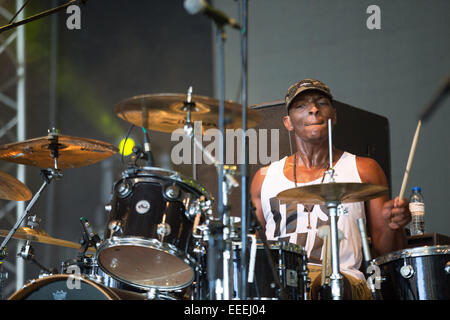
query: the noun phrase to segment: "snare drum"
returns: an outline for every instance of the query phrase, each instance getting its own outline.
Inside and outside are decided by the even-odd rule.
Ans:
[[[97,282],[85,278],[67,274],[58,274],[44,277],[30,282],[10,296],[7,300],[142,300],[147,299],[145,295],[113,288],[107,287]]]
[[[274,300],[283,299],[276,281],[273,276],[273,271],[275,271],[280,281],[285,290],[285,299],[290,300],[305,300],[307,288],[307,255],[305,250],[301,247],[291,243],[274,241],[267,241],[268,247],[274,263],[275,270],[271,268],[263,243],[259,241],[256,244],[256,253],[254,263],[253,278],[252,282],[248,283],[248,299],[261,300]],[[240,255],[242,246],[240,242],[236,242],[233,246],[234,278],[235,298],[240,298]],[[248,277],[251,277],[252,268],[251,257],[251,248],[248,253],[249,259]]]
[[[195,275],[195,266],[196,262],[192,251],[194,239],[192,236],[194,221],[197,215],[201,215],[200,209],[202,201],[208,201],[210,197],[203,187],[191,179],[186,178],[175,172],[158,168],[143,167],[130,169],[123,172],[122,177],[113,187],[113,194],[107,226],[103,241],[97,251],[97,260],[100,268],[113,277],[130,285],[145,289],[154,288],[161,290],[174,290],[184,288],[192,283]]]
[[[381,279],[379,289],[383,299],[388,300],[450,300],[450,246],[443,246],[426,246],[402,250],[377,258],[373,260],[374,264],[380,267]]]

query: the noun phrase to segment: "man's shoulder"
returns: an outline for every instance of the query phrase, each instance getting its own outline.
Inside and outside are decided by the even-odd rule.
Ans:
[[[355,158],[358,172],[361,178],[362,182],[373,183],[379,183],[385,180],[385,175],[381,167],[375,159],[368,157],[356,156]]]

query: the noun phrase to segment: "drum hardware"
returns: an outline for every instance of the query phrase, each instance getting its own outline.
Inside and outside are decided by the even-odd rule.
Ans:
[[[404,264],[400,269],[400,273],[403,278],[408,279],[412,277],[415,273],[413,268],[412,266],[407,264],[406,261],[406,257],[404,260]]]
[[[359,218],[357,221],[362,243],[362,247],[363,255],[366,266],[365,274],[368,278],[367,283],[370,290],[372,294],[372,298],[375,300],[382,300],[381,292],[377,289],[377,285],[386,279],[381,277],[376,271],[379,269],[373,264],[373,262],[369,245],[369,239],[367,235],[366,229],[365,222],[363,218]],[[369,273],[373,271],[373,275]]]
[[[187,136],[192,138],[194,136],[192,123],[195,121],[201,121],[203,129],[223,127],[232,128],[239,128],[240,121],[239,114],[236,112],[241,106],[230,101],[225,101],[222,97],[218,100],[206,97],[192,95],[192,87],[189,87],[187,95],[187,100],[185,95],[177,94],[157,94],[136,96],[121,102],[115,106],[115,113],[124,120],[134,125],[151,130],[170,133],[183,126]],[[229,185],[237,186],[239,185],[232,175],[224,171],[223,166],[214,159],[211,161],[211,155],[206,153],[207,158],[218,167],[219,183],[219,205],[220,211],[227,208],[227,204],[223,201],[222,196],[226,201],[227,195],[227,189]],[[248,110],[249,114],[249,126],[255,126],[261,117],[255,110]],[[194,137],[194,147],[196,146],[205,152],[202,144]],[[228,237],[229,230],[226,227],[220,230],[226,233],[222,236]],[[228,249],[224,256],[228,256],[232,250]],[[195,178],[196,172],[194,162],[193,172]],[[229,219],[225,213],[225,220]],[[228,225],[227,220],[223,224]],[[226,290],[225,295],[229,295]],[[228,265],[229,261],[224,263]],[[225,175],[225,179],[221,178]]]
[[[35,256],[34,249],[31,245],[31,241],[27,240],[25,244],[21,249],[19,253],[17,253],[17,256],[22,258],[26,261],[30,261],[35,264],[38,268],[47,274],[51,274],[56,272],[58,271],[48,269],[36,260]],[[39,225],[40,219],[34,215],[29,217],[28,218],[28,223],[27,223],[31,230],[36,230]]]
[[[450,274],[450,261],[448,261],[445,266],[444,269],[444,270],[447,275]]]
[[[0,261],[6,257],[2,254],[5,252],[4,250],[7,244],[17,231],[25,218],[27,217],[33,206],[40,196],[40,195],[47,186],[54,178],[58,179],[63,175],[59,170],[55,169],[47,169],[45,170],[41,170],[41,175],[44,180],[43,184],[38,191],[33,197],[25,209],[24,213],[22,215],[15,224],[6,237],[1,245],[0,250]],[[56,159],[55,164],[56,166]]]
[[[230,234],[229,211],[228,198],[232,187],[237,187],[239,184],[234,177],[236,170],[236,166],[225,166],[216,159],[209,151],[204,148],[203,144],[199,142],[194,133],[192,119],[192,112],[196,110],[197,105],[195,99],[192,101],[192,85],[187,90],[187,97],[182,111],[186,111],[186,121],[184,125],[184,133],[194,144],[194,151],[196,146],[203,153],[216,168],[218,172],[219,182],[219,215],[222,219],[222,226],[216,226],[210,230],[212,232],[219,231],[223,234],[217,235],[211,234],[209,241],[209,248],[217,247],[223,248],[222,256],[217,258],[222,261],[222,278],[220,279],[218,275],[216,267],[209,264],[217,264],[212,259],[208,259],[208,276],[210,271],[211,273],[209,284],[210,286],[210,294],[216,293],[216,300],[231,300],[232,281],[231,241],[229,236]],[[224,127],[223,118],[223,101],[219,101],[219,128]],[[221,147],[221,154],[223,154],[224,149]],[[214,273],[217,273],[214,279],[212,279]]]
[[[88,237],[89,241],[89,244],[96,248],[98,247],[101,241],[101,240],[97,233],[93,228],[89,221],[84,217],[80,217],[80,222],[83,228],[84,232]]]

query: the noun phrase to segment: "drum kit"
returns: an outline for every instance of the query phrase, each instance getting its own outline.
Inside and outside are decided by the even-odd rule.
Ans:
[[[0,160],[41,168],[42,186],[34,196],[24,184],[8,174],[0,172],[0,199],[17,201],[30,201],[23,214],[11,230],[0,230],[0,236],[5,238],[0,249],[2,261],[7,257],[6,246],[10,239],[26,240],[19,256],[35,262],[30,242],[35,242],[78,249],[78,257],[62,263],[60,271],[42,269],[46,271],[37,279],[31,280],[7,299],[14,300],[36,299],[41,300],[91,300],[102,299],[113,300],[128,299],[151,300],[207,300],[211,298],[211,266],[217,263],[215,253],[223,251],[229,255],[230,266],[222,270],[230,284],[230,299],[308,300],[310,287],[306,251],[301,247],[291,243],[265,240],[265,235],[249,232],[249,261],[241,261],[242,240],[239,231],[241,218],[231,217],[227,226],[231,230],[226,241],[214,242],[216,229],[223,230],[224,226],[212,213],[213,197],[196,180],[173,171],[154,166],[150,145],[136,151],[135,157],[146,160],[145,166],[130,165],[112,187],[112,201],[106,208],[109,213],[103,237],[99,237],[85,217],[80,219],[83,229],[83,239],[78,243],[54,238],[38,228],[39,220],[36,216],[28,217],[31,208],[47,185],[54,179],[62,179],[62,169],[86,166],[104,160],[120,151],[112,145],[98,140],[67,136],[51,129],[47,136],[0,146]],[[370,260],[371,264],[382,270],[377,279],[382,279],[381,293],[385,299],[449,299],[450,264],[447,260],[450,248],[443,246],[406,250]],[[147,130],[170,132],[183,127],[187,136],[191,137],[192,121],[200,121],[207,127],[217,127],[218,101],[207,97],[191,95],[191,87],[187,94],[156,94],[132,97],[117,104],[115,110],[117,116],[129,123]],[[309,204],[324,204],[329,208],[332,273],[330,277],[332,299],[342,299],[343,281],[339,270],[337,217],[340,213],[340,203],[370,200],[388,192],[384,187],[361,183],[335,183],[330,169],[331,182],[286,190],[277,196],[281,200]],[[240,285],[242,263],[248,268],[248,293],[242,294]],[[237,114],[241,105],[225,101],[226,112]],[[226,127],[239,128],[240,117],[229,117]],[[259,115],[249,109],[250,126],[258,124]],[[28,227],[20,227],[26,217]],[[227,173],[226,177],[232,181],[234,175]],[[149,144],[148,135],[143,138]]]

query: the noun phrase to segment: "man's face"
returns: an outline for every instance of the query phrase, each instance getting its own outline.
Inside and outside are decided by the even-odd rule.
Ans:
[[[327,122],[330,117],[334,126],[336,122],[336,113],[329,98],[325,95],[319,92],[313,91],[307,91],[307,92],[300,94],[292,103],[289,110],[289,115],[284,118],[284,123],[287,129],[291,131],[293,130],[302,140],[314,143],[320,142],[328,138],[328,127]]]

